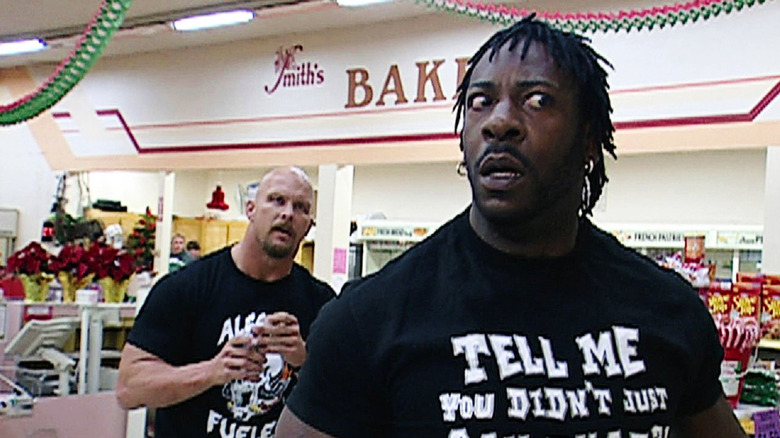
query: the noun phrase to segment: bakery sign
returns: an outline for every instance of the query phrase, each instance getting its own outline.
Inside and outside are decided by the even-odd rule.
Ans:
[[[397,241],[416,242],[422,240],[437,228],[433,225],[406,223],[395,223],[389,222],[376,221],[363,224],[358,223],[357,239],[361,241]]]
[[[761,249],[763,245],[763,233],[759,231],[717,231],[716,236],[715,247],[723,248],[744,249]]]
[[[700,235],[705,236],[705,247],[711,249],[735,249],[758,250],[762,249],[763,243],[763,231],[758,227],[753,229],[740,230],[686,229],[664,230],[638,230],[616,229],[610,231],[621,243],[629,247],[638,248],[685,248],[685,236]]]
[[[698,231],[676,231],[654,230],[636,230],[632,231],[622,230],[616,230],[611,232],[620,242],[627,246],[632,247],[659,248],[684,248],[685,235],[696,234],[705,234],[704,232]]]
[[[361,235],[368,240],[417,240],[428,235],[428,229],[424,227],[415,227],[383,226],[363,227]]]

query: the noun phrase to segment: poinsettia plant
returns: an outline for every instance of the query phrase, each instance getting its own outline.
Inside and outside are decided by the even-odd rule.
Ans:
[[[58,255],[52,258],[49,265],[50,270],[55,273],[57,278],[63,289],[63,294],[62,298],[64,302],[75,302],[77,290],[87,287],[92,281],[95,275],[96,261],[90,253],[80,245],[66,244],[60,251]]]
[[[52,258],[49,264],[50,272],[57,273],[63,272],[73,276],[76,280],[80,281],[85,278],[94,273],[95,261],[91,258],[91,254],[82,246],[69,244],[64,246],[60,251],[58,255]]]
[[[86,253],[86,257],[94,261],[94,268],[95,275],[98,279],[105,278],[111,278],[117,282],[129,279],[135,271],[135,258],[130,254],[124,251],[119,250],[111,246],[96,242],[89,247]]]
[[[49,284],[53,278],[49,265],[52,258],[48,251],[38,242],[31,242],[30,244],[12,254],[7,261],[8,271],[13,272],[21,281],[25,291],[25,299],[37,302],[45,301],[48,295]]]
[[[40,243],[33,241],[23,248],[15,252],[8,258],[7,263],[8,271],[12,272],[19,275],[26,275],[31,276],[41,274],[48,274],[52,273],[49,266],[52,259],[50,254]]]

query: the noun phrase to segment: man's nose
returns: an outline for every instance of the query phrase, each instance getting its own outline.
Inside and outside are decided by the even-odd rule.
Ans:
[[[294,210],[293,206],[291,202],[286,202],[282,207],[281,214],[283,218],[287,219],[292,218],[294,211]]]
[[[489,117],[484,123],[482,127],[482,135],[484,140],[493,142],[498,141],[516,140],[522,136],[522,129],[519,118],[514,113],[511,102],[507,100],[502,100],[495,105]]]

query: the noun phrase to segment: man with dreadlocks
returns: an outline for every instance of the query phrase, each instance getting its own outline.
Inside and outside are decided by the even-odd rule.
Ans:
[[[531,17],[493,35],[472,58],[458,94],[456,130],[462,119],[461,148],[472,191],[471,207],[376,274],[354,282],[320,312],[307,342],[308,360],[277,427],[278,437],[603,438],[666,438],[672,436],[719,438],[745,436],[723,395],[719,379],[722,351],[712,319],[693,289],[682,278],[625,247],[587,220],[606,183],[603,150],[614,156],[613,131],[604,60],[583,37],[557,30]]]

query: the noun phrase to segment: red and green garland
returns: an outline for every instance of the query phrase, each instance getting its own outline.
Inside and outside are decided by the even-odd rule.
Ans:
[[[100,57],[111,38],[123,21],[126,13],[133,0],[104,0],[102,6],[87,26],[78,43],[70,56],[64,59],[46,81],[35,91],[8,105],[0,105],[0,126],[16,124],[33,118],[54,105],[60,100],[81,80]]]
[[[670,27],[708,19],[766,2],[771,0],[701,0],[636,10],[611,12],[565,13],[557,11],[539,11],[511,8],[504,5],[482,3],[478,1],[462,0],[415,0],[430,7],[504,25],[513,23],[535,12],[539,18],[562,30],[584,33],[590,32],[625,31]]]

